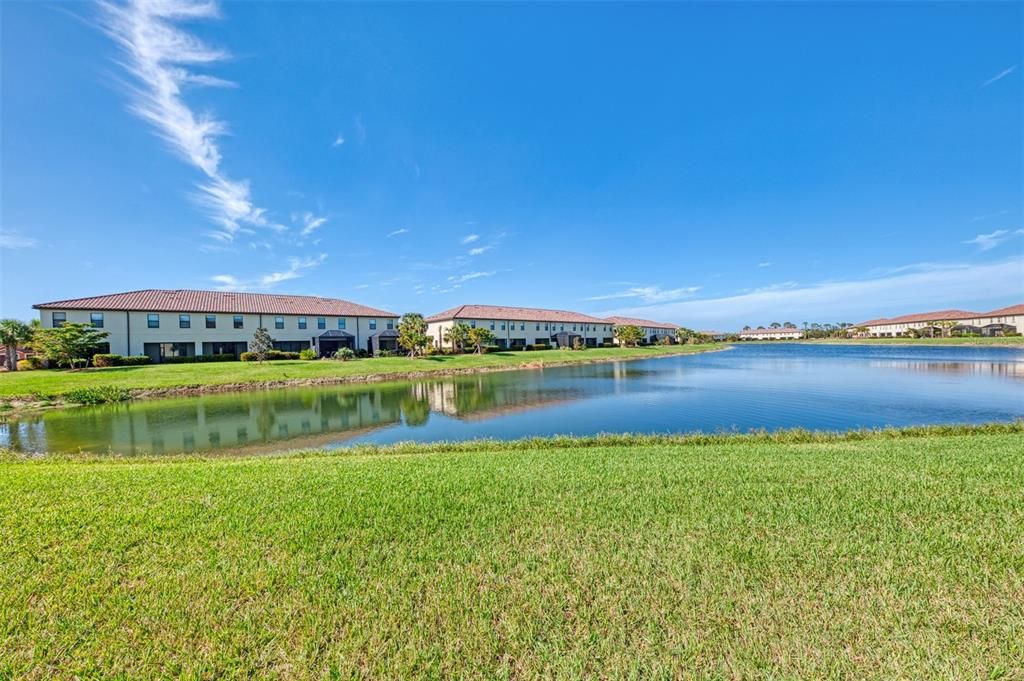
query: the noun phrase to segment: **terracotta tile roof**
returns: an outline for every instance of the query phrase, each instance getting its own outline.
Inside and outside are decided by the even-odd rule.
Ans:
[[[357,304],[346,300],[297,295],[191,290],[166,290],[149,289],[122,293],[42,303],[32,306],[37,309],[72,309],[171,312],[275,314],[297,314],[329,316],[399,317],[394,313]]]
[[[979,315],[984,317],[997,316],[1020,315],[1024,315],[1024,304],[1018,304],[998,309]]]
[[[434,322],[456,319],[486,319],[520,321],[563,322],[608,325],[609,320],[569,311],[534,308],[481,305],[461,305],[427,317],[425,321]]]
[[[759,335],[773,334],[783,332],[802,332],[802,330],[798,328],[788,328],[782,327],[774,329],[772,328],[757,327],[759,328],[741,331],[740,334]]]
[[[679,328],[678,325],[638,318],[615,316],[606,318],[616,325],[633,325],[643,327],[669,329],[673,331]]]
[[[975,312],[955,309],[930,312],[909,314],[891,318],[882,318],[853,325],[856,326],[870,326],[894,324],[921,323],[933,321],[967,319],[985,315]]]

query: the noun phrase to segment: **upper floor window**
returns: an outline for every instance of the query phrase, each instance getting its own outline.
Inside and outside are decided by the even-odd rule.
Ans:
[[[520,329],[521,331],[525,331],[525,322],[524,322],[520,324]]]
[[[90,314],[90,324],[95,328],[104,328],[104,313],[100,312],[94,312]]]
[[[242,315],[233,315],[233,328],[240,329],[244,328],[244,321]]]
[[[476,320],[470,320],[470,327],[472,328],[476,328]]]
[[[275,329],[284,329],[284,318],[280,316],[276,316],[274,321]]]
[[[490,323],[490,330],[495,330],[495,322],[492,320]]]
[[[160,328],[160,315],[156,313],[148,313],[147,316],[147,328]]]
[[[376,330],[377,326],[377,321],[376,319],[373,319],[369,320],[369,329],[372,330]]]
[[[506,325],[505,322],[501,322],[500,326],[500,330],[504,330],[506,329]]]
[[[206,315],[205,320],[205,327],[208,329],[216,329],[216,319],[217,321],[216,315],[209,314],[211,315]]]
[[[342,317],[339,317],[337,323],[339,331],[340,330],[345,330],[347,325],[347,319]]]
[[[560,331],[564,331],[565,329],[565,328],[564,324],[561,324],[560,327]]]
[[[179,314],[179,328],[186,329],[190,328],[190,314]]]
[[[389,330],[393,330],[394,328],[394,320],[392,319],[388,319],[390,320],[387,320],[386,328]]]
[[[53,328],[58,328],[62,326],[66,323],[66,312],[52,312],[52,324]]]
[[[299,329],[306,329],[307,327],[307,321],[306,317],[299,317],[297,323]]]
[[[317,320],[317,328],[322,330],[327,328],[326,327],[326,319],[323,317],[318,317]]]
[[[536,330],[539,331],[540,331],[541,327],[540,323],[538,322],[536,325]]]

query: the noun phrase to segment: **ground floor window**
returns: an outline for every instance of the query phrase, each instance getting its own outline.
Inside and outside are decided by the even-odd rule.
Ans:
[[[204,355],[221,354],[231,354],[238,358],[240,354],[247,351],[247,342],[204,342],[202,350]]]
[[[511,338],[510,341],[510,347],[524,347],[526,344],[526,338]]]
[[[190,357],[195,355],[195,343],[189,342],[167,342],[163,343],[144,343],[144,353],[150,357],[152,362],[156,363],[168,358],[183,357]]]
[[[273,349],[286,352],[299,352],[310,347],[309,341],[273,341]]]

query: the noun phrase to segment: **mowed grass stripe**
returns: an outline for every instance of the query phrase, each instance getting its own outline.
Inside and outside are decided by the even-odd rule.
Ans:
[[[671,444],[445,451],[173,462],[0,464],[2,590],[0,676],[267,676],[306,678],[329,676],[606,677],[738,676],[919,678],[1018,677],[1024,668],[1024,436],[1004,433],[786,443],[762,439]]]

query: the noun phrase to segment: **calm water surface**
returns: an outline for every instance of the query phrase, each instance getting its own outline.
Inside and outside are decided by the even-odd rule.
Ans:
[[[924,424],[1005,421],[1024,418],[1024,351],[1008,348],[836,346],[771,344],[741,345],[724,352],[637,361],[371,385],[305,388],[191,397],[54,411],[0,424],[0,445],[31,452],[117,452],[127,454],[177,453],[190,451],[259,452],[314,446],[332,447],[364,442],[430,441],[630,431],[649,433],[791,428],[840,429]]]

